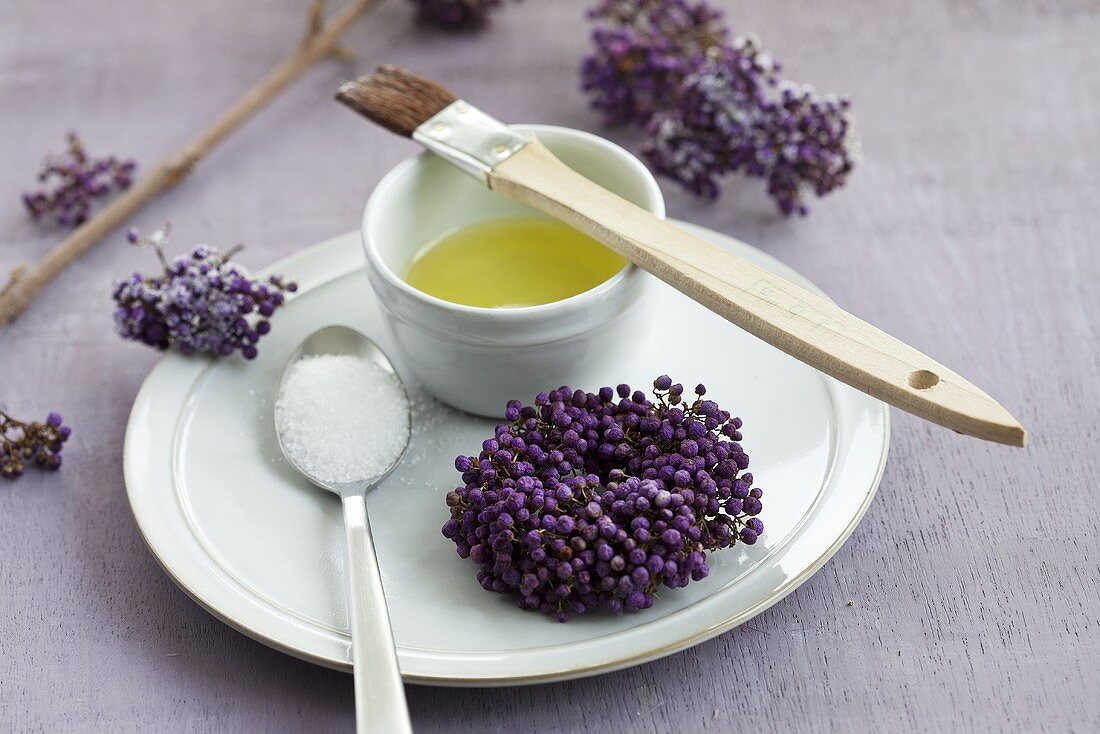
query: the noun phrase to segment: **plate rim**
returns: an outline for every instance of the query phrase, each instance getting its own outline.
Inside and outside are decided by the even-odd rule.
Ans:
[[[882,439],[876,468],[859,506],[843,529],[822,553],[794,576],[786,578],[777,588],[751,607],[655,648],[620,656],[613,659],[544,672],[498,676],[460,676],[401,673],[407,683],[461,687],[479,687],[536,684],[586,677],[623,669],[668,656],[720,635],[758,615],[786,597],[821,569],[844,544],[864,517],[879,487],[888,457],[891,432],[890,413],[887,404],[878,401],[882,430]],[[280,640],[237,619],[208,601],[173,570],[172,566],[158,551],[138,515],[133,463],[135,437],[139,430],[139,406],[148,401],[153,381],[164,360],[174,356],[167,353],[150,369],[135,397],[127,423],[123,445],[123,471],[129,509],[143,542],[164,573],[190,598],[208,613],[235,630],[274,649],[302,660],[331,669],[352,672],[352,663],[324,656]],[[310,258],[349,239],[362,237],[359,230],[352,230],[308,246],[257,271],[257,275],[263,276]],[[670,219],[680,226],[752,249],[756,255],[774,264],[779,270],[793,272],[810,283],[808,278],[773,256],[727,234],[689,223]],[[363,262],[354,262],[343,268],[330,268],[319,282],[304,285],[303,292],[361,269]],[[836,401],[830,388],[830,399]]]

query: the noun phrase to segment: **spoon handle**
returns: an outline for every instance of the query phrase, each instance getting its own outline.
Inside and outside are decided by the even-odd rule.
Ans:
[[[353,493],[342,498],[347,545],[348,595],[349,619],[352,641],[357,728],[359,734],[374,732],[412,733],[402,680],[400,674],[391,626],[363,493]]]

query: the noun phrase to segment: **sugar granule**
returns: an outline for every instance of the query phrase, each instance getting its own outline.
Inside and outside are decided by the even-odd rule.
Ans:
[[[409,432],[409,406],[399,378],[373,362],[351,355],[323,355],[299,359],[288,371],[275,405],[275,419],[287,456],[306,473],[325,482],[342,483],[377,477],[389,468],[403,451]]]

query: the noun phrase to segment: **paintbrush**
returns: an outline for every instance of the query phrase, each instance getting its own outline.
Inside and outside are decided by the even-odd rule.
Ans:
[[[385,128],[415,140],[509,199],[534,207],[591,236],[717,314],[799,360],[851,386],[914,415],[962,433],[990,441],[1025,447],[1027,432],[1006,409],[962,377],[927,356],[816,295],[740,257],[697,238],[607,190],[565,165],[534,137],[516,131],[460,99],[439,84],[398,67],[382,65],[373,73],[340,87],[337,99]]]

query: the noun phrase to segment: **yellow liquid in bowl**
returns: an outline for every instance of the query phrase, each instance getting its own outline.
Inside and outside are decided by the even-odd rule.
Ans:
[[[610,278],[628,263],[625,259],[586,235],[556,220],[533,218],[509,218],[485,221],[456,229],[427,244],[416,253],[403,277],[411,286],[440,299],[469,306],[495,308],[536,306],[562,300],[589,290]]]

